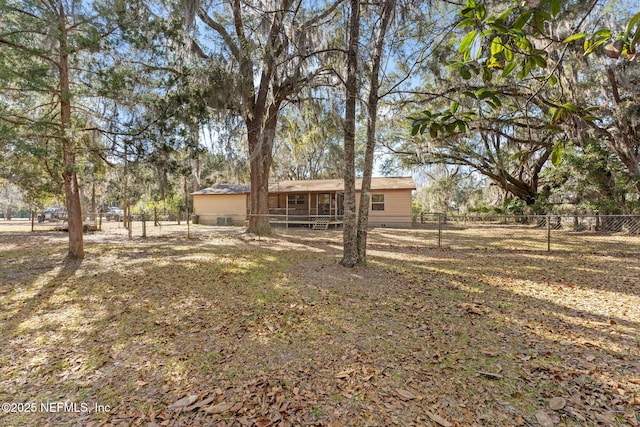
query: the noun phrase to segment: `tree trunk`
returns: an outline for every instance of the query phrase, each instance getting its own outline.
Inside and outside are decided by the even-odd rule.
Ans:
[[[82,213],[79,190],[76,172],[76,166],[73,136],[71,132],[71,101],[67,36],[66,19],[64,7],[60,2],[59,11],[60,51],[59,65],[60,85],[60,112],[63,154],[63,175],[66,200],[69,241],[69,256],[73,258],[84,258]]]
[[[367,233],[369,210],[371,198],[371,180],[373,167],[374,153],[376,142],[376,132],[377,116],[379,97],[378,91],[379,85],[379,77],[385,37],[395,5],[395,0],[387,0],[383,6],[382,19],[379,30],[374,49],[372,61],[372,69],[370,79],[370,89],[367,104],[368,120],[365,159],[357,224],[357,238],[358,264],[366,264]]]
[[[253,119],[246,119],[247,123],[250,153],[250,177],[251,185],[249,226],[246,232],[260,235],[271,235],[272,231],[269,221],[269,214],[268,197],[270,170],[273,159],[273,146],[274,142],[280,103],[276,102],[269,105],[264,123],[261,116],[257,116]]]
[[[358,95],[357,79],[358,67],[358,50],[360,21],[360,0],[351,0],[351,15],[349,25],[349,44],[347,64],[346,94],[344,136],[345,164],[344,179],[344,220],[343,243],[343,257],[340,264],[346,267],[354,267],[358,261],[355,184],[355,140],[356,102]]]
[[[96,200],[95,181],[95,177],[92,177],[92,182],[91,203],[91,220],[95,221],[96,217],[95,212],[96,214]]]

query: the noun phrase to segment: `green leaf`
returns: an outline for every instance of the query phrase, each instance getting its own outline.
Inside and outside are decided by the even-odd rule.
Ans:
[[[460,69],[460,74],[463,79],[467,80],[471,78],[472,77],[469,66],[465,64]]]
[[[553,165],[557,167],[561,162],[562,161],[563,153],[563,148],[564,150],[563,144],[562,144],[558,142],[553,148],[551,159]]]
[[[505,60],[509,62],[513,61],[514,57],[514,55],[512,49],[508,46],[504,46],[504,54]]]
[[[553,17],[555,17],[560,13],[561,9],[561,0],[552,0],[551,3],[551,13]]]
[[[486,15],[486,9],[483,3],[476,5],[476,11],[475,13],[478,20],[482,21],[485,19]]]
[[[599,47],[605,44],[608,40],[606,39],[602,39],[594,43],[591,43],[588,49],[586,49],[583,55],[585,57],[592,53]]]
[[[634,36],[630,42],[629,47],[628,49],[629,53],[633,53],[636,51],[635,47],[640,41],[640,26],[639,26]]]
[[[547,66],[547,62],[545,58],[543,56],[539,55],[532,55],[531,58],[535,64],[536,65],[542,68],[546,68]]]
[[[485,66],[488,68],[493,69],[503,69],[504,65],[495,58],[497,57],[491,56],[487,61]]]
[[[533,50],[533,46],[531,43],[527,38],[523,36],[516,39],[516,46],[518,46],[521,50],[529,52]]]
[[[462,9],[461,8],[460,15],[471,18],[473,19],[473,18],[475,11],[475,7],[466,7]]]
[[[527,58],[523,58],[520,71],[518,72],[518,76],[521,80],[527,77],[531,70],[531,67]]]
[[[563,43],[568,43],[572,41],[578,40],[586,37],[588,35],[585,33],[577,33],[579,34],[574,34],[568,37],[563,40]]]
[[[458,102],[454,102],[451,107],[450,110],[452,114],[454,114],[456,113],[458,109],[460,104]]]
[[[491,69],[487,67],[486,66],[483,70],[482,77],[484,83],[487,84],[491,82],[493,75],[493,73]]]
[[[502,52],[504,48],[503,45],[501,37],[497,36],[492,40],[491,47],[491,56],[495,56],[501,52]]]
[[[524,12],[514,21],[513,26],[513,28],[521,30],[528,21],[531,16],[532,12],[528,10]]]
[[[477,30],[472,30],[464,37],[459,46],[458,51],[461,53],[468,51],[475,38],[477,34]]]
[[[505,26],[501,24],[497,23],[493,22],[495,23],[491,23],[487,26],[493,30],[498,33],[508,34],[509,33],[509,29]]]
[[[457,26],[459,28],[463,28],[476,25],[476,21],[474,18],[470,17],[462,20]]]
[[[492,92],[490,91],[492,90],[483,87],[483,88],[478,89],[475,93],[475,95],[477,98],[478,99],[483,100],[490,96]]]
[[[439,125],[435,123],[432,123],[429,128],[429,132],[431,137],[434,138],[436,138],[438,134],[438,131]]]
[[[496,22],[497,23],[503,23],[507,21],[514,9],[512,8],[507,8],[502,14],[497,17]],[[508,32],[505,27],[505,33]]]
[[[600,29],[602,30],[598,30],[592,37],[595,38],[593,39],[601,37],[608,38],[612,36],[612,34],[611,30],[607,29]]]
[[[516,68],[517,64],[516,62],[509,62],[505,67],[502,73],[502,77],[505,77],[509,74]]]
[[[566,109],[568,111],[573,112],[577,112],[579,111],[579,107],[573,104],[569,103],[566,103],[562,105],[562,108]]]
[[[625,34],[628,38],[630,36],[632,31],[637,22],[640,21],[640,13],[638,13],[632,17],[628,22]]]
[[[545,12],[541,11],[537,11],[533,16],[533,23],[534,27],[540,35],[544,33],[544,27],[546,20],[551,19],[550,15]]]
[[[586,115],[581,117],[583,121],[594,121],[599,120],[599,117],[594,116],[590,115]]]

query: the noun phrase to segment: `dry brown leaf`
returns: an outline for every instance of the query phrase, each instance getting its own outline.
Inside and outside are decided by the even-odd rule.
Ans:
[[[639,406],[640,408],[640,397],[634,397],[630,400],[629,405],[632,406]]]
[[[630,378],[628,381],[633,384],[640,385],[640,378]]]
[[[191,410],[201,408],[212,403],[215,399],[214,395],[209,397],[201,401],[199,401],[186,408],[187,410]]]
[[[222,402],[215,405],[210,406],[204,409],[204,413],[205,412],[209,414],[219,414],[227,411],[232,408],[235,404],[231,403]]]
[[[443,427],[452,427],[451,423],[445,419],[439,416],[428,411],[427,410],[426,414],[432,421],[438,424]]]
[[[241,425],[246,426],[250,426],[252,422],[245,416],[244,416],[237,418],[237,420]]]
[[[612,413],[596,413],[595,415],[597,420],[602,423],[609,425],[617,425],[616,420]]]
[[[396,389],[396,392],[400,398],[400,399],[405,400],[412,400],[417,398],[417,395],[410,391],[402,389]]]
[[[335,378],[340,379],[346,378],[350,376],[354,371],[353,369],[349,369],[349,370],[342,371],[336,374],[335,377]]]
[[[230,408],[229,411],[230,412],[234,413],[238,411],[243,408],[243,404],[242,402],[238,402]]]
[[[552,427],[555,425],[554,424],[550,416],[543,410],[537,410],[534,415],[539,424],[543,427]]]
[[[566,400],[564,398],[560,397],[555,397],[551,399],[550,399],[548,403],[549,403],[549,408],[553,410],[559,410],[564,408],[566,404]]]
[[[485,376],[492,379],[502,379],[503,377],[503,376],[497,373],[486,372],[482,371],[478,371],[478,374]]]
[[[258,427],[266,427],[271,425],[272,423],[273,422],[269,419],[267,418],[258,418],[260,419],[253,420],[254,424]]]
[[[190,395],[182,398],[173,403],[174,404],[169,405],[167,409],[171,410],[181,408],[187,407],[187,406],[191,405],[198,400],[199,396],[200,395]]]

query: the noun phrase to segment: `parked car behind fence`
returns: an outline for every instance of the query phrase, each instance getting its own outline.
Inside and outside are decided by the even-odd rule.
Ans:
[[[121,209],[116,207],[112,207],[107,210],[105,217],[106,216],[106,221],[113,220],[118,221],[122,221],[124,217],[124,211]]]
[[[39,223],[41,223],[47,220],[51,221],[54,220],[66,220],[67,216],[67,212],[65,207],[61,207],[53,208],[51,207],[44,210],[44,211],[37,215],[37,219]]]

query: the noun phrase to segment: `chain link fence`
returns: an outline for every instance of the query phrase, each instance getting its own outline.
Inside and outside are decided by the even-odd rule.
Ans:
[[[488,248],[510,250],[566,250],[584,252],[618,252],[637,254],[640,250],[640,215],[450,215],[434,213],[420,213],[414,217],[414,228],[426,231],[426,235],[433,245],[440,248],[465,249],[473,249]]]
[[[433,213],[421,213],[413,216],[413,222],[408,221],[406,217],[387,216],[384,222],[375,222],[371,229],[371,242],[381,241],[389,245],[408,245],[416,248],[453,250],[486,249],[516,251],[565,251],[608,254],[612,253],[638,257],[640,250],[640,215],[550,215],[546,216],[488,215],[448,215]],[[170,212],[159,215],[132,215],[130,221],[120,218],[108,217],[104,214],[85,214],[84,223],[85,231],[117,239],[150,239],[159,238],[204,240],[229,235],[240,235],[245,231],[249,221],[249,215],[191,215],[187,213]],[[278,234],[302,236],[311,240],[318,238],[334,241],[336,245],[341,245],[343,217],[304,217],[269,215],[269,222]],[[66,231],[68,226],[64,218],[54,218],[39,222],[35,217],[33,221],[23,219],[1,220],[7,224],[12,223],[12,229],[19,232],[38,231]]]

